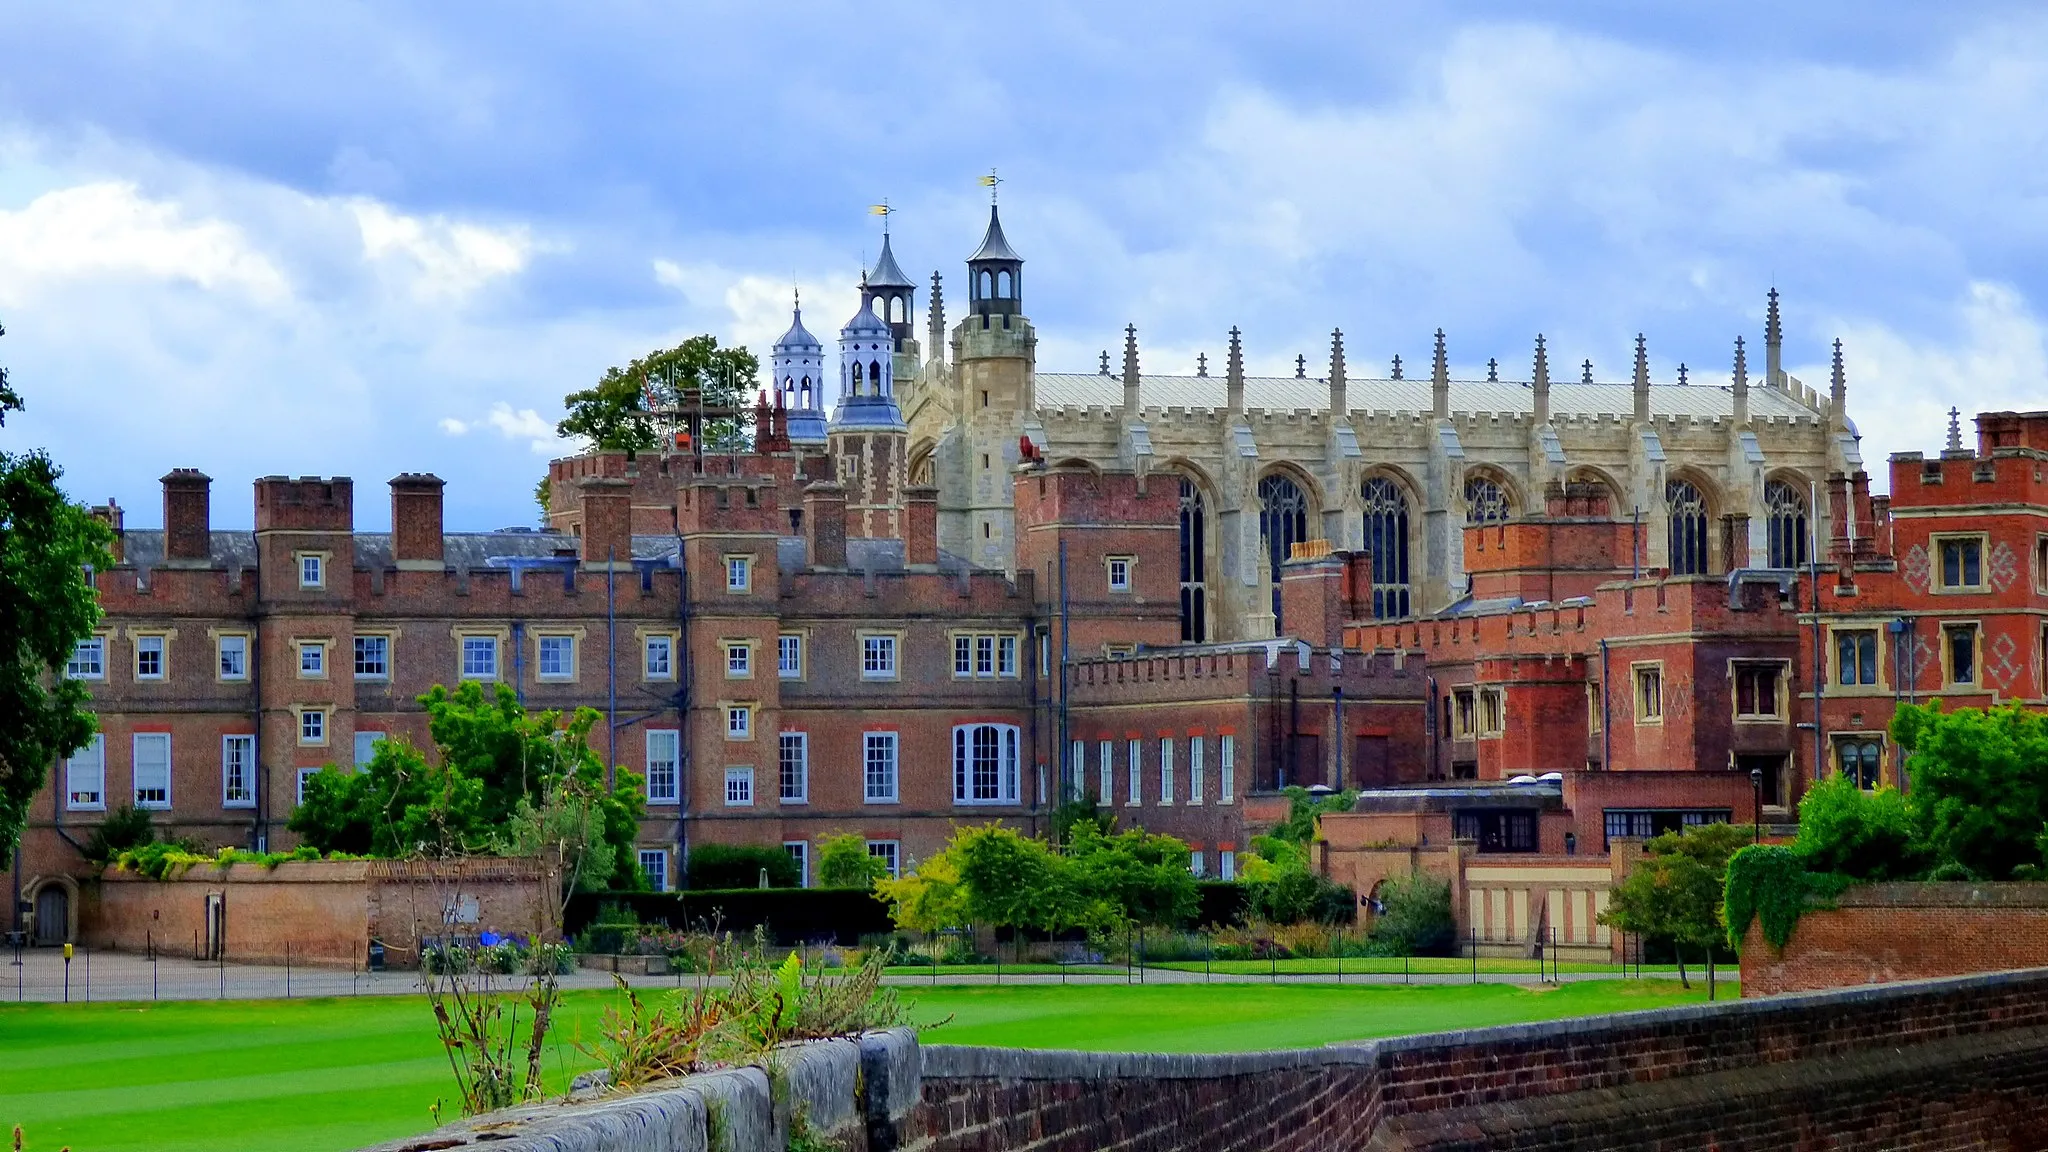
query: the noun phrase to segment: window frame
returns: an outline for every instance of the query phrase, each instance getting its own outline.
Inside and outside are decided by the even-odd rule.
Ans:
[[[671,633],[649,633],[642,636],[641,674],[644,681],[672,681],[676,679],[676,664],[677,638]],[[662,649],[663,671],[655,672],[653,665],[653,655],[658,644]]]
[[[241,683],[249,680],[249,655],[251,636],[246,632],[224,632],[214,635],[215,645],[214,674],[216,682],[229,683]],[[227,656],[231,650],[237,653],[237,670],[230,674],[226,667]]]
[[[294,554],[298,589],[303,590],[325,590],[327,586],[326,573],[330,553],[315,551],[301,551]]]
[[[1198,732],[1188,736],[1188,804],[1197,806],[1205,803],[1206,777],[1206,735]]]
[[[502,653],[503,639],[497,632],[464,632],[458,634],[458,679],[463,681],[496,682],[500,680],[503,666]],[[471,671],[471,646],[473,642],[487,645],[490,658],[490,671]]]
[[[1944,688],[1966,688],[1972,690],[1982,690],[1982,655],[1984,630],[1981,621],[1945,621],[1940,624],[1940,646],[1939,655]],[[1953,633],[1968,632],[1972,638],[1970,655],[1972,676],[1967,680],[1955,677]]]
[[[1662,725],[1664,719],[1663,706],[1663,661],[1645,661],[1630,663],[1633,720],[1637,726]],[[1654,682],[1655,690],[1654,698],[1645,692],[1646,686]]]
[[[778,802],[787,805],[808,805],[808,731],[786,729],[777,733]],[[790,751],[793,746],[797,750],[793,774]],[[791,779],[795,779],[795,789],[791,787]]]
[[[729,680],[752,680],[754,673],[756,643],[750,639],[728,639],[720,640],[725,662],[725,678]],[[734,660],[735,653],[740,657],[736,667]]]
[[[1477,713],[1475,718],[1477,723],[1476,735],[1480,738],[1495,739],[1504,735],[1506,717],[1505,688],[1498,686],[1482,686],[1477,689],[1476,696]]]
[[[865,730],[862,735],[862,762],[863,802],[869,804],[900,804],[901,789],[900,785],[901,743],[900,731],[892,730]],[[876,751],[886,748],[887,756],[881,763],[886,765],[887,790],[883,792],[876,789]]]
[[[1870,626],[1844,625],[1830,627],[1830,645],[1832,661],[1830,689],[1854,693],[1864,691],[1882,691],[1884,686],[1883,628],[1874,624]],[[1845,680],[1843,653],[1845,642],[1857,650],[1853,657],[1857,665],[1850,669],[1855,678]],[[1870,640],[1870,680],[1862,679],[1862,656],[1860,640]]]
[[[131,791],[134,807],[154,811],[167,811],[172,809],[174,798],[173,784],[174,768],[172,734],[168,732],[136,732],[131,735]],[[141,751],[145,742],[155,743],[160,741],[163,752],[161,770],[163,774],[163,798],[159,801],[144,801],[143,796],[142,757]]]
[[[131,632],[132,661],[131,666],[134,679],[138,681],[163,681],[168,679],[168,661],[169,633],[162,631]],[[155,671],[150,672],[143,671],[145,654],[154,656]]]
[[[353,635],[351,645],[352,679],[362,681],[390,681],[391,675],[393,637],[388,633],[367,632]]]
[[[573,632],[552,630],[535,632],[535,648],[534,675],[537,682],[564,683],[577,681],[579,672],[579,637]],[[546,670],[547,656],[551,644],[557,646],[566,644],[565,671],[550,672]]]
[[[756,807],[755,770],[751,765],[731,765],[724,770],[724,807]]]
[[[811,880],[809,842],[804,840],[783,840],[782,846],[791,859],[798,864],[800,875],[800,888],[812,888]]]
[[[357,728],[352,735],[352,762],[357,771],[367,771],[376,754],[376,746],[389,738],[389,734],[383,731]],[[367,757],[365,755],[365,738],[368,738]]]
[[[108,634],[101,632],[81,639],[75,642],[72,656],[67,659],[65,678],[83,681],[106,681]],[[79,666],[79,654],[89,650],[95,658],[91,671],[75,671]]]
[[[232,733],[221,736],[222,809],[248,809],[256,806],[255,781],[256,777],[255,752],[256,737],[252,734],[242,733]],[[235,764],[237,752],[244,750],[246,758]],[[234,784],[236,771],[241,774],[239,789]]]
[[[669,850],[665,848],[649,848],[636,846],[636,862],[652,891],[663,892],[670,890],[669,875]],[[649,869],[649,857],[659,858],[657,869]]]
[[[1845,732],[1831,734],[1830,741],[1832,758],[1836,775],[1851,775],[1861,790],[1871,791],[1883,786],[1889,747],[1886,735],[1881,732]],[[1862,756],[1858,756],[1859,770],[1852,772],[1845,762],[1845,752],[1852,748],[1861,748],[1874,745],[1877,750],[1869,785],[1860,770]]]
[[[327,708],[320,706],[297,707],[297,747],[326,747],[329,743],[331,727]]]
[[[805,635],[800,632],[778,632],[777,637],[777,680],[800,681],[805,678]],[[794,650],[794,660],[785,659]]]
[[[1129,553],[1104,556],[1106,582],[1108,592],[1115,594],[1127,594],[1134,591],[1134,572],[1138,557]]]
[[[728,701],[721,704],[725,714],[725,741],[730,742],[748,742],[753,740],[756,705],[751,702],[736,702]]]
[[[863,631],[856,634],[859,642],[860,678],[868,682],[890,682],[900,679],[902,634],[893,632]],[[877,661],[870,659],[871,652],[887,652],[886,668],[876,668]],[[880,646],[871,650],[870,645]]]
[[[1930,568],[1929,590],[1936,594],[1957,595],[1980,594],[1991,590],[1988,580],[1989,532],[1965,532],[1961,533],[1932,533],[1929,538]],[[1949,544],[1975,544],[1976,583],[1951,583],[1947,581],[1946,549]],[[1959,578],[1962,565],[1959,558]]]
[[[1784,724],[1790,711],[1787,693],[1790,680],[1790,668],[1783,660],[1748,660],[1736,659],[1729,662],[1731,694],[1731,715],[1734,722],[1742,724]],[[1744,676],[1753,678],[1769,674],[1771,691],[1770,712],[1743,711]],[[1752,705],[1759,699],[1753,684],[1750,689]]]
[[[1019,725],[994,721],[973,721],[952,726],[953,805],[957,807],[991,807],[1016,806],[1022,802],[1022,752],[1021,730]],[[992,762],[988,769],[994,780],[993,795],[982,795],[983,751],[979,742],[984,731],[993,739]]]
[[[94,732],[86,744],[63,758],[65,799],[65,810],[70,811],[92,811],[103,812],[107,810],[106,760],[106,738],[104,732]],[[96,762],[92,769],[97,772],[97,787],[89,793],[96,798],[82,803],[78,800],[81,790],[72,775],[78,768],[79,753],[92,750]]]
[[[952,656],[952,678],[957,681],[980,680],[1014,680],[1022,678],[1018,656],[1022,636],[1016,631],[959,629],[949,633]]]
[[[866,840],[869,857],[876,857],[884,859],[891,879],[900,879],[902,858],[900,840],[886,839],[882,840]],[[877,851],[878,847],[885,851]]]
[[[1219,804],[1233,804],[1235,797],[1236,767],[1235,763],[1236,741],[1234,732],[1223,732],[1218,734],[1218,762]]]
[[[295,678],[303,680],[328,680],[327,650],[330,642],[324,639],[294,639],[293,644],[295,655]],[[308,663],[309,654],[312,658],[310,669]]]
[[[1174,777],[1176,753],[1176,739],[1170,735],[1163,735],[1159,740],[1159,806],[1170,806],[1174,805],[1175,783]]]
[[[730,595],[746,595],[752,592],[752,575],[755,556],[751,553],[728,553],[723,556],[725,579],[725,592]]]
[[[680,760],[680,730],[675,728],[650,728],[645,730],[643,737],[643,790],[648,806],[680,804],[681,791]],[[658,780],[655,769],[656,763],[667,763],[665,781]],[[667,743],[666,756],[658,759],[656,755],[657,744]],[[657,790],[660,783],[665,783],[667,787]]]

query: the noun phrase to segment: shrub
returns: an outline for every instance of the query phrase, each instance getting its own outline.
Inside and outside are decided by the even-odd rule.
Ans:
[[[691,887],[705,889],[758,888],[760,873],[766,869],[770,888],[796,888],[802,885],[801,870],[793,858],[780,846],[738,845],[706,845],[691,850],[687,858],[687,869]]]
[[[886,861],[869,853],[864,837],[854,833],[843,833],[820,842],[818,858],[818,881],[822,887],[873,889],[877,882],[889,875]]]
[[[111,813],[93,830],[82,853],[87,860],[101,867],[111,864],[123,853],[155,842],[156,836],[149,813],[130,804],[124,804]]]
[[[1801,913],[1811,905],[1826,906],[1852,882],[1850,877],[1808,871],[1805,858],[1793,848],[1779,845],[1749,845],[1736,850],[1727,862],[1723,914],[1729,945],[1739,950],[1752,920],[1759,922],[1764,939],[1775,949],[1782,949],[1789,940]]]
[[[1845,874],[1872,880],[1903,878],[1917,874],[1923,867],[1922,852],[1915,833],[1913,816],[1905,796],[1889,786],[1865,793],[1849,778],[1838,774],[1810,787],[1799,805],[1799,828],[1794,848],[1804,858],[1809,871]]]
[[[1391,877],[1380,885],[1378,898],[1380,906],[1371,926],[1370,939],[1388,955],[1431,955],[1448,954],[1456,939],[1456,928],[1451,901],[1451,887],[1449,881],[1417,871],[1406,877]]]

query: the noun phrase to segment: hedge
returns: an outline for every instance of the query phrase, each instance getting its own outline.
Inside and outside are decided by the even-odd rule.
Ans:
[[[596,918],[601,906],[616,905],[631,909],[643,923],[664,925],[676,929],[708,928],[715,923],[720,930],[750,935],[758,924],[779,944],[834,942],[852,946],[864,936],[894,932],[888,904],[869,890],[852,888],[740,889],[620,893],[579,893],[572,897],[565,914],[564,931],[575,936]]]

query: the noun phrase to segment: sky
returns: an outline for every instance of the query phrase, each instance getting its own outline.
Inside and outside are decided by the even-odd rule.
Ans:
[[[161,524],[160,475],[195,466],[215,477],[214,525],[249,526],[252,479],[267,474],[354,476],[360,529],[389,525],[385,480],[404,470],[444,476],[450,530],[534,523],[533,485],[556,454],[563,396],[629,359],[704,331],[766,355],[800,286],[811,330],[828,340],[855,310],[857,277],[881,242],[869,204],[889,200],[896,255],[915,281],[941,271],[956,312],[988,206],[979,175],[996,169],[1045,371],[1087,371],[1135,323],[1145,371],[1188,372],[1240,326],[1253,371],[1288,373],[1298,352],[1319,372],[1339,327],[1354,377],[1428,362],[1434,329],[1446,331],[1454,374],[1526,376],[1537,332],[1559,362],[1626,380],[1636,333],[1646,336],[1654,378],[1725,384],[1738,334],[1758,372],[1766,290],[1782,292],[1788,369],[1824,391],[1831,341],[1843,340],[1852,412],[1879,485],[1888,453],[1941,448],[1946,411],[2048,408],[2048,10],[2037,4],[1809,0],[1799,3],[1141,3],[350,3],[8,0],[0,40],[0,358],[30,406],[0,429],[0,449],[49,448],[78,500],[119,500],[132,527]]]

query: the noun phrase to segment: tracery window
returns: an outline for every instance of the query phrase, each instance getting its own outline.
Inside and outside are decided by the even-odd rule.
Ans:
[[[1764,497],[1768,518],[1768,566],[1775,568],[1791,568],[1804,565],[1808,558],[1808,511],[1805,498],[1794,486],[1781,481],[1770,481],[1765,484]]]
[[[1701,575],[1708,573],[1707,524],[1707,505],[1703,493],[1692,483],[1681,479],[1667,483],[1667,509],[1669,521],[1669,568],[1672,575]]]
[[[1496,480],[1485,476],[1476,476],[1468,479],[1465,490],[1468,523],[1476,524],[1506,522],[1511,516],[1511,506],[1506,488]]]
[[[1409,554],[1409,512],[1405,495],[1399,485],[1387,476],[1368,478],[1362,489],[1364,512],[1364,542],[1371,559],[1373,616],[1380,619],[1402,618],[1411,614]]]
[[[1281,592],[1282,568],[1294,544],[1308,538],[1307,500],[1300,488],[1288,476],[1273,474],[1260,480],[1257,491],[1261,502],[1260,531],[1268,553],[1271,600],[1276,636],[1282,632]]]
[[[1183,642],[1201,642],[1207,639],[1206,614],[1206,569],[1207,565],[1205,503],[1199,486],[1192,479],[1182,478],[1180,484],[1179,527],[1180,587],[1180,637]]]

